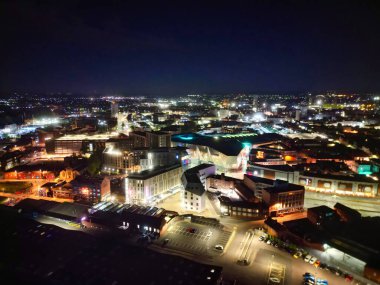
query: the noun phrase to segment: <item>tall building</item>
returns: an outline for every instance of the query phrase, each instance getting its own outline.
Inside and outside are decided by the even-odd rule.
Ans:
[[[112,101],[111,104],[111,117],[117,118],[118,112],[119,112],[118,103],[114,101]]]
[[[147,204],[151,202],[161,194],[170,190],[174,190],[181,185],[181,180],[182,168],[180,164],[176,164],[171,166],[157,167],[153,169],[149,170],[145,170],[138,173],[133,173],[129,175],[126,179],[125,183],[126,189],[126,203],[143,204]]]
[[[137,131],[130,133],[130,137],[132,137],[134,141],[134,146],[137,147],[146,147],[155,148],[170,147],[171,145],[171,134],[166,132],[157,131],[147,132],[140,131]]]
[[[206,178],[212,175],[215,175],[216,167],[212,164],[202,164],[185,171],[181,177],[182,183],[184,190],[182,197],[182,207],[190,211],[202,212],[205,208],[206,202],[206,192],[205,188],[206,184]]]

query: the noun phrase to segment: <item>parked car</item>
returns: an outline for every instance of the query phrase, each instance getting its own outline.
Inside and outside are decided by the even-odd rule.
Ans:
[[[297,259],[302,256],[302,252],[299,251],[297,252],[292,256]]]
[[[215,245],[214,247],[216,250],[223,251],[224,247],[223,246],[218,244],[219,245]]]
[[[304,259],[305,262],[310,262],[310,261],[312,257],[311,255],[306,255],[306,257]]]
[[[312,281],[314,284],[315,280],[315,277],[312,275],[308,276],[306,276],[304,277],[304,281]]]
[[[259,239],[261,241],[262,241],[266,238],[264,236],[260,236]]]
[[[319,285],[328,285],[328,284],[327,280],[317,279],[317,280],[316,284]]]
[[[269,280],[273,283],[280,283],[281,281],[279,278],[275,277],[270,277]]]
[[[313,265],[317,260],[317,258],[313,256],[313,258],[312,256],[310,260],[309,263]]]

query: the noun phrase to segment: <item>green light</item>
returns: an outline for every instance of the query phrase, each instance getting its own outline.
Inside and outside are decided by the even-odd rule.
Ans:
[[[244,142],[243,145],[244,147],[249,148],[251,147],[251,143]]]
[[[179,138],[181,138],[183,140],[193,140],[194,138],[195,137],[191,136],[180,135]]]

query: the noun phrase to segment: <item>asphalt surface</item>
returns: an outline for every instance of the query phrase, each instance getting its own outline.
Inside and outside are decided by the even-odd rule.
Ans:
[[[231,232],[224,229],[211,223],[210,224],[204,223],[196,223],[185,220],[173,221],[170,225],[166,233],[162,235],[156,244],[162,244],[165,239],[170,239],[164,247],[190,253],[196,255],[211,256],[220,255],[223,251],[215,249],[215,245],[221,245],[225,247],[231,235]]]

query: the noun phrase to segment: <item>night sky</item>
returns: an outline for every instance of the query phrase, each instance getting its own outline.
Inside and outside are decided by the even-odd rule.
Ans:
[[[231,1],[227,4],[221,1],[132,1],[22,1],[13,0],[0,2],[0,92],[4,93],[17,91],[58,92],[140,95],[181,95],[194,93],[285,92],[319,91],[326,90],[369,92],[380,91],[380,1],[263,1]]]

